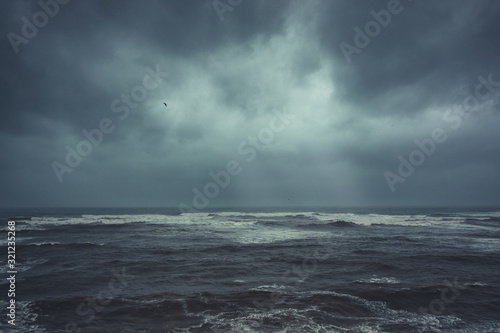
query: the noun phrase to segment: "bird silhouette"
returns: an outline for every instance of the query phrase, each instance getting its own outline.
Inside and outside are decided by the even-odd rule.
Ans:
[[[164,101],[163,105],[164,104],[166,108],[167,106],[167,105]]]

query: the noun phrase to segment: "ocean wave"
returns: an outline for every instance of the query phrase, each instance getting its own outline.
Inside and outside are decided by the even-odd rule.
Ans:
[[[204,305],[215,304],[210,300],[216,297],[218,305],[218,311],[208,311],[189,307],[189,300],[185,309],[184,315],[190,315],[192,319],[201,312],[202,316],[199,321],[189,326],[188,330],[239,332],[345,332],[385,332],[387,327],[394,331],[409,331],[417,329],[438,332],[442,330],[455,327],[462,323],[460,319],[452,315],[423,315],[407,311],[390,309],[384,302],[372,301],[351,295],[332,291],[317,291],[288,293],[276,292],[249,291],[226,297],[222,295],[204,295]],[[233,301],[237,301],[239,306],[235,308],[231,306]],[[176,328],[173,332],[181,332],[181,328]],[[277,326],[280,330],[276,331]]]
[[[29,246],[43,247],[48,246],[54,246],[75,247],[79,247],[98,246],[105,246],[105,244],[103,243],[82,242],[80,243],[70,243],[50,242],[35,242],[37,243],[31,243],[26,245]]]
[[[219,294],[205,292],[193,295],[184,295],[168,293],[130,297],[115,297],[99,316],[99,320],[91,324],[102,325],[102,331],[123,332],[141,331],[146,332],[192,332],[414,332],[481,332],[494,332],[482,329],[500,327],[498,322],[471,324],[466,324],[459,318],[451,314],[422,314],[417,311],[398,309],[393,309],[387,302],[365,298],[344,292],[332,291],[303,291],[299,292],[287,291],[281,285],[262,285],[260,289],[249,290],[235,293]],[[87,299],[83,296],[30,302],[29,308],[35,317],[42,313],[46,316],[60,316],[69,320],[75,320],[84,327],[83,318],[75,315],[75,308]],[[408,301],[412,297],[401,295]]]
[[[48,259],[42,258],[30,258],[32,259],[24,260],[18,260],[16,261],[15,270],[18,272],[24,272],[38,265],[44,264],[44,263],[48,262]],[[0,273],[3,274],[7,272],[8,270],[8,266],[6,265],[0,265]]]
[[[343,227],[352,227],[357,226],[357,224],[353,222],[346,221],[340,220],[336,220],[338,221],[335,221],[327,223],[328,226]]]
[[[39,242],[35,243],[31,243],[27,245],[36,246],[44,246],[48,245],[50,246],[59,245],[62,243],[58,242]]]
[[[273,284],[271,285],[262,285],[251,289],[251,290],[260,291],[277,291],[277,290],[281,291],[287,289],[288,287],[284,285]]]
[[[485,287],[489,285],[487,283],[479,282],[474,282],[472,283],[465,283],[464,286],[467,287]]]
[[[166,224],[170,223],[183,224],[206,222],[207,223],[215,217],[210,214],[206,213],[189,213],[187,214],[172,215],[156,214],[139,214],[135,215],[131,214],[113,215],[102,215],[84,214],[80,216],[72,217],[57,217],[53,216],[33,217],[24,221],[27,229],[40,230],[41,226],[83,225],[95,224],[110,225],[120,225],[134,223],[157,224]]]
[[[226,221],[222,222],[223,225],[234,226],[243,226],[254,225],[258,222],[255,220],[253,221]]]
[[[39,315],[36,310],[35,303],[34,301],[26,301],[16,300],[16,308],[15,329],[11,331],[20,332],[45,333],[49,331],[37,324],[37,319]],[[7,324],[3,325],[7,320],[2,320],[2,323],[0,324],[0,328],[12,329],[12,326]],[[4,300],[0,300],[0,306],[3,310],[7,307],[8,303]]]
[[[120,225],[134,223],[159,224],[199,224],[211,225],[223,223],[229,224],[233,221],[235,225],[245,222],[277,224],[307,225],[313,222],[319,225],[342,226],[342,227],[360,225],[371,226],[376,225],[405,226],[424,226],[458,224],[462,223],[477,224],[489,224],[496,226],[499,219],[496,213],[477,215],[472,214],[466,215],[450,216],[422,215],[399,215],[377,214],[333,213],[305,212],[292,213],[288,212],[256,212],[248,213],[244,212],[192,213],[182,213],[178,215],[154,214],[132,214],[102,215],[84,214],[80,216],[72,217],[45,216],[28,218],[19,222],[19,230],[38,230],[47,226],[99,224],[108,225]]]
[[[368,279],[362,279],[354,281],[357,283],[368,284],[397,284],[401,283],[400,280],[394,277],[380,277],[374,276]]]

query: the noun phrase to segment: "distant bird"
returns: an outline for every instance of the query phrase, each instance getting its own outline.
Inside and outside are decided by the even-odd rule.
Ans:
[[[166,108],[167,106],[167,105],[164,101],[163,105],[164,104]]]

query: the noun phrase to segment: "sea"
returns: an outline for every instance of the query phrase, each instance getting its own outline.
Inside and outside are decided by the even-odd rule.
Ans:
[[[500,208],[359,208],[248,208],[208,209],[201,212],[181,213],[176,209],[159,208],[135,209],[98,208],[30,209],[5,210],[0,213],[3,235],[0,240],[4,260],[0,270],[0,332],[60,333],[65,332],[163,332],[278,332],[283,333],[302,332],[500,332]],[[15,265],[7,267],[8,245],[15,245]],[[15,227],[15,244],[8,244],[9,225]],[[15,300],[15,310],[9,307]]]

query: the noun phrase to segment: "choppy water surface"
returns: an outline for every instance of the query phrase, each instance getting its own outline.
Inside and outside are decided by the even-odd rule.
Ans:
[[[17,332],[500,332],[500,213],[495,210],[407,209],[312,209],[306,210],[274,209],[214,210],[210,212],[181,214],[167,210],[88,209],[84,210],[20,211],[2,213],[4,227],[8,219],[16,220],[17,270]],[[0,328],[6,332],[10,330],[4,315]],[[1,279],[1,289],[7,290],[7,279]],[[1,298],[0,308],[7,308],[6,298]],[[6,249],[7,232],[0,242]],[[6,277],[7,266],[1,266],[0,271]]]

